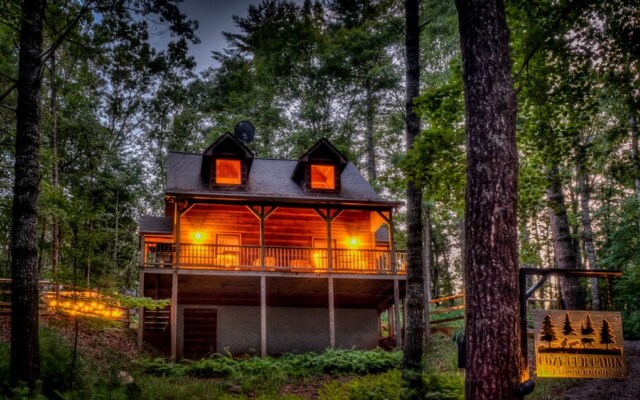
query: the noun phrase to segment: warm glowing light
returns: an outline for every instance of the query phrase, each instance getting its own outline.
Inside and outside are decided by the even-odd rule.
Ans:
[[[111,306],[107,301],[100,293],[92,291],[80,291],[76,292],[70,291],[60,291],[54,295],[68,299],[72,297],[73,301],[67,300],[60,300],[55,298],[53,293],[46,293],[43,299],[49,308],[61,313],[74,317],[78,315],[100,317],[114,319],[119,319],[125,317],[125,312],[117,306]]]
[[[237,185],[241,184],[241,164],[240,160],[216,159],[216,184],[220,184]]]
[[[311,164],[311,189],[335,189],[335,169],[333,165],[319,165]]]
[[[204,233],[197,231],[193,233],[193,240],[197,243],[201,243],[203,242],[205,237]]]
[[[347,239],[347,246],[350,248],[354,248],[358,247],[359,243],[359,241],[357,238],[353,237]]]

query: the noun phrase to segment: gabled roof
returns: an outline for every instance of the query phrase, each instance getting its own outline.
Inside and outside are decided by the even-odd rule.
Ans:
[[[330,142],[326,138],[322,138],[317,142],[299,158],[298,162],[291,175],[292,179],[299,181],[304,172],[304,165],[312,158],[313,154],[318,152],[325,148],[333,155],[337,162],[339,172],[342,172],[348,163],[347,158]]]
[[[171,234],[173,233],[173,219],[169,217],[143,216],[141,216],[139,223],[139,233]]]
[[[373,189],[353,164],[347,163],[342,175],[342,190],[339,194],[305,193],[301,187],[290,178],[299,160],[254,159],[253,166],[250,171],[246,191],[238,192],[232,192],[210,189],[200,174],[202,155],[196,154],[169,152],[167,160],[167,172],[166,195],[184,195],[222,199],[243,199],[261,201],[284,201],[314,203],[357,203],[371,205],[397,206],[404,203],[383,200]]]
[[[204,150],[203,155],[212,155],[213,151],[217,148],[225,144],[225,142],[230,142],[239,149],[244,152],[245,158],[253,158],[254,155],[252,151],[248,148],[240,141],[228,132],[227,132],[221,136],[216,140],[208,147]]]

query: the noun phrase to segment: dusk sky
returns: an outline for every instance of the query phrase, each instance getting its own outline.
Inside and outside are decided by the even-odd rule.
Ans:
[[[178,6],[188,17],[199,21],[199,27],[196,33],[202,42],[198,45],[193,45],[190,50],[190,54],[195,57],[197,64],[197,70],[201,71],[215,64],[210,55],[212,51],[221,51],[224,47],[226,43],[222,33],[224,31],[234,31],[235,27],[231,18],[235,14],[243,16],[246,15],[248,5],[252,3],[259,3],[259,0],[214,0],[210,1],[202,0],[186,0]]]
[[[194,56],[197,63],[197,71],[199,72],[215,64],[211,56],[211,51],[221,51],[225,46],[226,42],[222,34],[223,31],[235,31],[236,28],[232,20],[233,15],[246,16],[249,4],[259,4],[261,0],[184,0],[179,6],[183,13],[185,13],[188,17],[199,21],[199,27],[196,33],[202,42],[198,45],[191,45],[190,54]],[[158,45],[162,44],[163,40],[157,40]],[[301,4],[303,0],[297,0]]]

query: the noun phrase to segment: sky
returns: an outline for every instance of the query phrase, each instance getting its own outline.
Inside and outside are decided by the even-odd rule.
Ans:
[[[184,0],[179,6],[181,10],[188,18],[199,20],[199,27],[196,33],[202,42],[197,45],[190,44],[190,55],[194,56],[197,63],[197,71],[201,71],[211,66],[217,65],[211,57],[211,51],[222,51],[227,44],[221,32],[226,31],[236,32],[236,28],[231,18],[234,14],[242,16],[246,15],[249,4],[257,4],[260,0]]]

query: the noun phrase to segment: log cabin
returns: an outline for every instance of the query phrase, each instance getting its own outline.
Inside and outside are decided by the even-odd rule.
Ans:
[[[274,354],[289,352],[321,351],[329,347],[370,349],[378,345],[381,333],[381,313],[389,316],[390,335],[397,345],[401,345],[400,307],[405,287],[404,253],[395,251],[393,237],[393,211],[403,203],[385,200],[378,195],[355,167],[327,139],[321,139],[297,160],[259,159],[239,140],[227,132],[200,154],[168,152],[164,217],[142,216],[139,223],[141,249],[140,294],[155,299],[171,299],[171,305],[163,310],[140,310],[138,345],[148,342],[170,354],[172,359],[200,357],[215,352]]]

